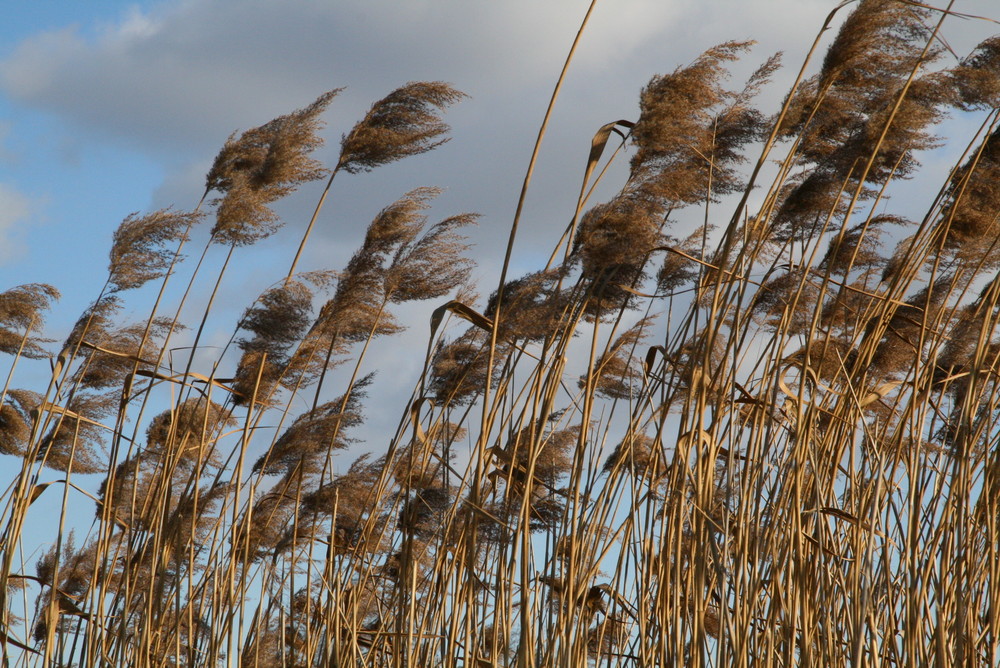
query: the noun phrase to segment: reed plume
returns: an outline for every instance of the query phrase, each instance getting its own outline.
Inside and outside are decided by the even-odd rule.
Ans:
[[[363,420],[359,407],[365,395],[364,388],[373,380],[370,376],[358,381],[349,397],[339,397],[301,415],[256,462],[253,468],[266,474],[287,473],[311,474],[319,471],[327,454],[332,451],[346,448],[350,443],[346,434],[349,428],[358,426]]]
[[[508,281],[504,287],[504,301],[506,313],[502,321],[498,323],[498,340],[505,342],[517,340],[528,341],[539,341],[558,329],[569,305],[567,296],[559,289],[563,272],[559,268],[527,274],[519,278]],[[493,292],[482,314],[487,318],[494,319],[496,314],[497,300],[497,293]]]
[[[316,134],[321,127],[320,117],[341,89],[334,89],[323,94],[307,107],[276,118],[263,125],[230,137],[217,155],[206,177],[206,192],[216,191],[223,195],[213,201],[216,205],[216,223],[212,231],[213,240],[224,244],[241,246],[251,244],[272,234],[279,227],[278,216],[268,205],[296,190],[301,184],[323,178],[328,172],[319,162],[308,156],[325,142]]]
[[[59,292],[54,287],[44,284],[26,284],[0,292],[0,351],[13,355],[19,355],[32,359],[36,359],[48,356],[41,344],[48,342],[29,335],[41,330],[44,324],[43,313],[51,307],[52,301],[59,298]]]
[[[706,51],[687,67],[679,68],[670,74],[653,77],[640,94],[640,116],[630,136],[637,149],[631,160],[631,179],[643,193],[643,199],[656,203],[661,211],[701,201],[708,197],[737,190],[741,184],[732,167],[743,160],[741,148],[761,135],[764,124],[764,116],[748,104],[777,68],[778,59],[771,59],[753,75],[741,94],[725,90],[722,83],[728,75],[724,65],[735,60],[751,46],[753,42],[726,42]]]
[[[148,282],[162,277],[174,259],[174,249],[165,247],[187,239],[187,232],[192,225],[200,220],[202,214],[196,212],[186,213],[175,212],[169,209],[162,209],[143,216],[136,213],[128,215],[115,231],[110,256],[108,281],[113,292],[135,289]]]
[[[383,541],[386,537],[385,523],[391,521],[383,506],[388,500],[371,497],[371,493],[383,470],[384,462],[362,455],[351,463],[347,470],[305,497],[303,504],[304,509],[318,517],[329,520],[330,552],[337,553],[375,552],[384,548]],[[369,518],[373,519],[378,523],[365,531]]]
[[[653,317],[646,317],[641,319],[634,325],[617,337],[607,350],[595,362],[590,375],[596,395],[613,399],[627,400],[637,396],[645,375],[642,363],[637,357],[637,350],[641,342],[649,336]],[[587,385],[587,377],[585,375],[577,384],[582,388]]]
[[[821,72],[804,83],[789,102],[789,111],[780,130],[785,137],[796,137],[799,148],[794,162],[805,167],[788,185],[774,219],[773,231],[778,241],[810,239],[821,231],[824,219],[842,214],[846,198],[871,199],[877,192],[869,187],[911,174],[918,164],[912,154],[937,146],[937,138],[930,130],[958,100],[949,76],[924,70],[942,55],[940,49],[930,46],[931,30],[927,25],[931,10],[896,0],[865,0],[845,21],[826,54]]]
[[[465,284],[472,264],[462,256],[467,247],[459,229],[475,222],[475,216],[470,214],[451,217],[437,224],[421,236],[427,220],[423,213],[440,190],[433,188],[418,188],[381,210],[369,226],[361,247],[352,257],[343,271],[339,273],[333,297],[322,306],[317,317],[290,360],[290,369],[308,381],[322,377],[327,368],[338,363],[337,356],[346,352],[349,345],[400,332],[402,328],[387,307],[393,303],[436,298]]]
[[[10,389],[5,394],[4,401],[0,409],[0,453],[10,455],[23,455],[28,444],[32,425],[42,402],[42,396],[36,392],[20,389]]]
[[[181,461],[204,465],[211,453],[213,444],[220,437],[222,428],[235,426],[235,420],[224,407],[206,398],[200,397],[186,400],[177,407],[166,410],[152,419],[146,431],[147,450],[177,458]]]
[[[282,285],[266,290],[251,307],[246,310],[239,324],[240,328],[254,335],[237,339],[237,345],[242,351],[233,382],[234,400],[238,405],[250,404],[256,392],[256,401],[263,401],[275,391],[280,383],[293,384],[296,380],[285,373],[291,352],[310,326],[314,293],[304,281],[286,281]]]
[[[950,203],[942,213],[941,220],[944,248],[962,260],[983,260],[990,266],[995,265],[1000,257],[1000,249],[996,244],[998,219],[996,206],[1000,193],[996,185],[1000,170],[1000,129],[996,129],[988,136],[969,159],[955,174],[950,190]]]
[[[741,189],[742,181],[735,168],[744,160],[742,148],[761,137],[765,127],[765,116],[750,104],[775,71],[779,61],[776,56],[757,69],[741,92],[728,91],[722,84],[728,74],[724,66],[750,47],[750,42],[726,42],[705,52],[689,66],[652,78],[640,95],[640,117],[630,132],[636,151],[631,160],[630,180],[618,195],[609,202],[595,206],[582,217],[571,257],[580,266],[584,278],[592,282],[592,294],[587,310],[588,316],[599,316],[636,305],[636,295],[632,291],[647,278],[647,256],[667,241],[662,232],[671,211]]]
[[[350,173],[364,172],[397,160],[426,152],[445,142],[446,138],[438,139],[450,129],[438,116],[438,112],[462,99],[465,95],[443,82],[411,82],[376,102],[367,113],[341,141],[341,153],[337,168]]]
[[[954,68],[951,73],[958,95],[962,109],[967,111],[996,109],[1000,104],[1000,38],[992,37],[980,43],[971,54],[962,60],[958,67]]]
[[[439,343],[431,360],[431,372],[429,389],[437,404],[462,406],[474,401],[484,386],[489,364],[489,334],[483,330],[475,327],[470,327],[452,341]],[[494,364],[493,374],[498,373],[497,364]]]

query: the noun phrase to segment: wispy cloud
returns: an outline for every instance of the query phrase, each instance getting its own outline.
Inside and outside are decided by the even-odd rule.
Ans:
[[[184,205],[202,192],[204,171],[227,136],[309,103],[322,91],[347,86],[326,115],[329,147],[317,157],[332,161],[337,138],[364,114],[371,102],[409,80],[444,80],[472,97],[447,114],[455,140],[433,154],[351,182],[349,202],[338,203],[343,220],[320,226],[309,253],[328,259],[334,247],[355,242],[344,237],[390,200],[417,186],[448,186],[438,204],[450,213],[468,210],[485,214],[478,236],[484,273],[489,271],[490,253],[501,246],[523,172],[548,95],[588,4],[582,0],[471,2],[467,0],[343,0],[333,3],[293,0],[277,3],[250,3],[239,0],[186,0],[160,3],[147,10],[134,9],[100,28],[62,28],[33,36],[19,44],[0,63],[0,90],[14,101],[59,119],[81,153],[110,142],[140,151],[163,167],[163,181],[152,206]],[[522,241],[555,239],[573,206],[592,133],[609,120],[636,118],[638,92],[652,75],[671,71],[713,44],[732,39],[758,39],[760,44],[735,73],[738,78],[776,50],[785,49],[787,66],[764,108],[774,108],[831,5],[828,0],[620,0],[598,3],[562,93],[536,173],[536,190],[546,197],[529,196]],[[307,217],[311,202],[284,210],[290,226]],[[960,44],[968,23],[957,22],[947,35],[952,44]]]
[[[0,182],[0,265],[6,264],[18,251],[17,232],[18,225],[26,223],[32,211],[31,200],[13,186]]]
[[[366,100],[384,93],[386,84],[418,79],[445,79],[472,92],[507,93],[551,80],[551,63],[559,61],[585,5],[571,0],[556,0],[540,4],[523,0],[501,3],[471,3],[459,0],[424,3],[351,1],[323,4],[299,0],[277,4],[198,0],[167,5],[148,14],[135,10],[91,39],[72,27],[39,34],[21,43],[0,66],[0,83],[13,98],[54,112],[79,124],[156,148],[199,145],[228,134],[234,123],[245,124],[281,112],[335,85],[351,85]],[[640,46],[674,15],[668,5],[643,0],[628,0],[598,21],[583,61],[619,58]],[[642,13],[643,21],[629,19]]]

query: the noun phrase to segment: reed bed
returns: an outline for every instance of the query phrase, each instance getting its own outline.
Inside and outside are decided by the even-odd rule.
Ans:
[[[127,216],[115,234],[106,284],[61,343],[43,338],[43,317],[59,294],[51,285],[22,285],[0,293],[0,349],[12,360],[0,403],[0,451],[12,475],[3,494],[0,643],[5,666],[891,666],[1000,666],[1000,37],[957,57],[940,38],[941,23],[970,18],[905,0],[865,0],[837,5],[818,34],[839,26],[824,55],[814,46],[778,109],[758,109],[758,97],[781,64],[768,58],[743,85],[732,85],[727,68],[747,54],[749,42],[718,44],[642,89],[637,118],[600,127],[593,138],[577,205],[546,266],[510,277],[516,218],[501,278],[487,300],[474,297],[470,212],[429,220],[435,188],[417,188],[385,206],[344,268],[298,272],[302,251],[327,201],[350,196],[336,184],[433,149],[448,138],[443,112],[465,96],[443,82],[413,82],[383,97],[342,139],[338,161],[329,169],[312,157],[334,89],[304,108],[228,138],[212,166],[198,209]],[[214,296],[241,249],[281,230],[273,203],[320,178],[328,182],[290,267],[243,312],[224,351],[202,348]],[[430,321],[426,355],[394,433],[359,443],[377,361],[369,344]],[[958,163],[917,203],[892,199],[900,180],[922,174],[920,154],[946,143],[966,147]],[[62,511],[41,558],[25,560],[22,540],[39,498],[62,494]],[[193,227],[205,225],[228,258],[217,276],[180,265]],[[124,324],[119,316],[131,290],[160,284],[146,321]],[[951,114],[982,124],[970,137],[939,137],[937,127]],[[165,352],[186,323],[194,348],[185,364],[169,363]],[[45,387],[21,388],[17,380],[28,363],[52,370]],[[623,174],[618,194],[595,204],[595,183]],[[161,295],[186,275],[185,299],[170,313]],[[403,323],[397,307],[417,300],[427,305],[421,322]],[[71,526],[69,506],[93,506],[90,525]],[[210,295],[204,314],[184,317],[190,294]]]

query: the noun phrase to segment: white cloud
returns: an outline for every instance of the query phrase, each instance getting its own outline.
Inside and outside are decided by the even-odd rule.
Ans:
[[[89,37],[74,27],[41,34],[22,42],[0,65],[0,87],[16,100],[69,121],[76,146],[111,138],[142,151],[164,164],[165,180],[153,203],[185,205],[202,194],[201,172],[230,131],[255,125],[307,103],[328,88],[348,86],[327,114],[331,144],[365,111],[371,101],[408,80],[445,79],[473,97],[448,113],[455,140],[428,156],[338,184],[330,217],[337,220],[318,229],[311,252],[321,258],[369,219],[379,207],[416,185],[448,186],[440,204],[449,211],[468,210],[485,213],[478,239],[485,264],[501,252],[520,182],[549,93],[589,3],[585,0],[344,0],[322,3],[304,0],[263,3],[238,0],[181,0],[131,12]],[[605,122],[637,115],[637,94],[649,77],[689,62],[708,46],[730,39],[757,39],[761,45],[736,68],[735,82],[776,49],[787,51],[782,81],[789,81],[832,5],[827,0],[601,0],[585,32],[543,147],[521,234],[524,241],[556,239],[572,209],[592,133]],[[312,204],[285,209],[293,229]],[[948,37],[953,43],[962,31],[980,24],[956,21]],[[770,97],[776,103],[785,90],[775,85]],[[965,0],[974,11],[978,0]]]
[[[443,79],[490,103],[551,85],[589,3],[579,0],[472,2],[468,0],[342,0],[336,3],[290,0],[280,3],[249,3],[238,0],[189,0],[164,4],[144,14],[136,8],[88,42],[76,27],[39,34],[21,43],[0,66],[0,83],[12,97],[148,148],[192,148],[226,136],[233,125],[242,127],[306,103],[325,89],[346,85],[367,101],[410,79]],[[713,3],[652,0],[620,0],[598,4],[579,50],[572,76],[597,95],[616,82],[640,80],[690,59],[713,40],[749,37],[748,25],[774,39],[823,2],[777,2],[718,0]],[[757,7],[770,6],[765,24]],[[645,57],[642,66],[630,59],[637,53]]]
[[[11,185],[0,182],[0,265],[4,264],[17,253],[19,247],[15,237],[18,225],[25,222],[32,211],[31,202],[29,198]]]
[[[233,124],[245,125],[307,102],[323,90],[349,84],[367,99],[410,79],[448,79],[460,86],[510,90],[550,78],[552,60],[565,50],[574,28],[564,22],[578,20],[579,3],[570,1],[482,3],[455,0],[403,3],[350,1],[324,4],[301,0],[273,3],[198,0],[167,5],[149,15],[133,10],[118,26],[108,27],[91,43],[73,28],[44,33],[23,42],[0,67],[0,79],[9,95],[93,127],[153,147],[175,146],[178,141],[189,147],[226,135]]]
[[[6,148],[6,142],[11,132],[12,126],[11,122],[6,120],[0,119],[0,163],[4,163],[13,159],[13,154]]]

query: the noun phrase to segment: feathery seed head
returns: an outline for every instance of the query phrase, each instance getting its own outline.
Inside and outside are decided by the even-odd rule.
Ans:
[[[821,270],[829,269],[833,274],[846,274],[854,270],[871,270],[883,265],[884,261],[879,250],[879,242],[882,232],[882,225],[906,221],[894,216],[878,216],[869,221],[856,224],[841,235],[834,235],[830,240],[827,252],[819,266]]]
[[[219,436],[222,428],[235,425],[235,421],[222,406],[203,397],[187,399],[179,407],[165,411],[153,419],[147,429],[147,448],[159,452],[176,452],[182,460],[201,461]]]
[[[245,351],[251,350],[268,352],[272,358],[284,354],[288,348],[302,337],[310,324],[313,294],[312,290],[302,282],[292,280],[267,290],[244,313],[238,327],[254,334],[253,338],[242,338],[238,340],[239,347]]]
[[[106,389],[123,383],[126,377],[137,368],[151,369],[160,353],[159,341],[170,331],[178,328],[170,318],[157,317],[146,323],[136,323],[116,329],[90,327],[84,339],[80,357],[87,359],[77,375],[82,387],[93,389]]]
[[[672,74],[653,77],[640,95],[640,116],[630,136],[638,149],[631,162],[633,190],[643,191],[643,198],[658,205],[657,218],[667,209],[698,202],[715,195],[734,191],[741,187],[741,181],[732,166],[743,161],[741,147],[761,136],[766,119],[748,103],[778,67],[779,58],[773,57],[757,70],[741,93],[728,92],[720,83],[728,76],[724,63],[736,60],[753,42],[727,42],[706,51],[688,67],[676,69]]]
[[[764,326],[775,331],[783,328],[792,333],[802,333],[810,329],[819,293],[818,288],[812,284],[803,270],[792,270],[771,279],[762,285],[754,297],[750,312],[761,319]]]
[[[393,92],[373,105],[366,115],[342,140],[338,168],[351,173],[365,172],[405,157],[425,153],[448,140],[438,138],[449,130],[449,126],[440,120],[438,113],[463,98],[464,94],[441,82],[411,82]]]
[[[996,129],[954,175],[952,184],[949,189],[950,201],[941,215],[940,223],[945,232],[944,247],[962,261],[978,262],[985,258],[987,267],[1000,263],[1000,250],[996,241],[1000,225],[998,214],[1000,203],[1000,129]]]
[[[590,317],[598,317],[636,303],[636,296],[620,287],[634,288],[646,278],[646,262],[650,253],[663,243],[664,238],[660,230],[664,222],[664,209],[660,201],[643,188],[627,188],[610,201],[593,207],[582,216],[573,247],[572,260],[580,265],[582,277],[588,281],[590,290],[586,314]]]
[[[215,200],[217,222],[212,231],[213,239],[221,243],[237,245],[249,245],[272,234],[278,228],[278,218],[268,205],[292,192],[304,183],[322,178],[329,172],[318,162],[308,156],[324,142],[316,133],[321,126],[319,117],[341,89],[335,89],[323,94],[307,107],[277,118],[265,124],[229,138],[217,156],[206,178],[206,191],[217,191],[224,196]]]
[[[636,354],[636,348],[649,334],[649,328],[655,316],[647,316],[620,335],[613,343],[608,351],[600,356],[595,362],[592,373],[594,390],[596,395],[612,399],[628,400],[635,397],[638,390],[641,386],[645,375],[642,361]],[[577,383],[583,389],[586,385],[586,375]]]
[[[53,470],[76,473],[94,473],[104,470],[106,465],[102,460],[102,447],[109,430],[102,424],[102,420],[113,414],[118,405],[120,394],[115,392],[104,394],[78,391],[66,407],[49,407],[52,427],[43,440],[38,452],[37,459]]]
[[[950,72],[960,101],[960,107],[965,110],[994,109],[1000,106],[1000,36],[995,36],[985,40],[977,46],[969,56]]]
[[[500,321],[497,325],[499,329],[498,340],[509,341],[517,340],[528,341],[536,341],[541,340],[557,331],[560,322],[569,306],[567,296],[558,289],[559,280],[563,275],[563,269],[556,268],[545,271],[534,272],[507,282],[504,287],[502,309]],[[482,315],[492,320],[496,320],[497,302],[497,294],[493,293]]]
[[[376,499],[372,493],[379,479],[384,463],[381,458],[371,462],[367,453],[354,461],[346,473],[334,477],[333,481],[324,485],[303,499],[303,509],[310,513],[332,518],[331,534],[333,538],[331,549],[334,553],[346,553],[359,550],[374,551],[380,547],[381,537],[386,533],[383,527],[392,520],[383,507],[385,500]],[[363,542],[363,537],[369,534],[363,531],[366,522],[371,517],[374,521],[375,527],[369,540]]]
[[[14,389],[7,391],[0,409],[0,454],[15,455],[23,455],[31,432],[31,426],[34,420],[33,415],[37,410],[42,400],[42,395],[28,390]]]
[[[72,350],[81,345],[84,340],[102,340],[113,325],[112,317],[121,310],[121,299],[114,295],[106,295],[90,305],[79,317],[63,345],[64,350]]]
[[[471,403],[484,388],[488,371],[489,355],[489,334],[478,327],[470,327],[457,338],[447,343],[439,343],[431,361],[431,376],[429,387],[436,404],[440,406],[459,406]],[[498,343],[498,351],[495,360],[501,359],[506,348]],[[494,377],[499,369],[499,364],[494,365]]]
[[[272,357],[264,350],[249,348],[241,355],[232,384],[234,404],[238,406],[273,403],[269,398],[280,383],[286,380],[292,382],[287,373],[290,366],[289,361],[284,361],[279,357]]]
[[[611,473],[623,469],[633,476],[640,478],[647,476],[655,480],[664,475],[667,469],[663,444],[644,433],[630,430],[622,441],[617,444],[605,463],[602,473]]]
[[[325,142],[315,134],[322,127],[319,117],[342,89],[334,89],[323,94],[307,107],[276,118],[266,124],[246,131],[237,137],[235,133],[224,144],[206,177],[206,188],[225,194],[238,187],[250,187],[256,190],[274,189],[284,194],[301,183],[322,178],[325,171],[317,161],[309,158],[309,154]]]
[[[140,217],[137,212],[127,216],[115,231],[110,255],[109,276],[111,291],[115,292],[137,288],[149,281],[163,276],[173,262],[176,249],[165,247],[187,240],[187,230],[202,217],[201,213],[185,213],[173,212],[168,207]]]
[[[45,340],[32,337],[25,339],[25,335],[40,330],[44,322],[42,312],[50,308],[52,301],[59,298],[59,293],[52,285],[32,283],[15,287],[0,293],[0,352],[11,354],[20,354],[25,357],[35,359],[47,357],[48,353],[40,346]]]
[[[348,398],[342,396],[320,405],[298,417],[265,454],[260,457],[252,469],[270,475],[292,471],[298,466],[305,466],[308,473],[317,458],[324,457],[329,451],[346,448],[352,441],[346,436],[349,429],[362,423],[361,404],[366,395],[365,388],[373,381],[373,375],[368,375],[357,382]]]
[[[902,305],[896,307],[889,318],[882,338],[878,341],[871,359],[871,367],[887,376],[906,372],[912,365],[924,359],[926,351],[920,345],[928,342],[926,326],[930,325],[945,306],[953,287],[953,275],[943,274],[933,283],[920,289]]]
[[[363,252],[383,258],[393,252],[398,248],[410,244],[415,239],[426,222],[426,218],[422,212],[429,208],[431,201],[443,191],[439,188],[421,187],[407,193],[390,205],[382,209],[369,225],[363,245]]]
[[[657,291],[662,294],[668,295],[676,291],[682,286],[690,283],[698,275],[699,265],[683,255],[667,250],[664,255],[664,261],[656,275]],[[702,230],[697,230],[683,240],[677,240],[667,234],[664,239],[665,245],[694,258],[700,258],[702,253],[702,242],[704,235]]]
[[[280,380],[292,385],[299,380],[286,373],[289,349],[302,338],[310,324],[313,292],[304,282],[292,280],[265,291],[254,304],[245,311],[240,322],[240,328],[252,333],[254,337],[237,339],[237,344],[243,352],[237,367],[233,387],[236,392],[234,402],[238,405],[247,405],[256,390],[256,401],[266,401]],[[323,281],[322,275],[314,278]]]
[[[880,78],[888,71],[899,73],[912,69],[929,34],[925,22],[930,12],[904,0],[862,0],[844,22],[825,56],[820,76],[821,88],[829,85],[848,86],[860,88],[870,85],[878,86]]]
[[[392,303],[438,298],[467,282],[473,263],[462,255],[469,247],[459,229],[475,223],[477,216],[473,214],[461,214],[439,222],[420,238],[398,249],[385,273],[383,290]]]

